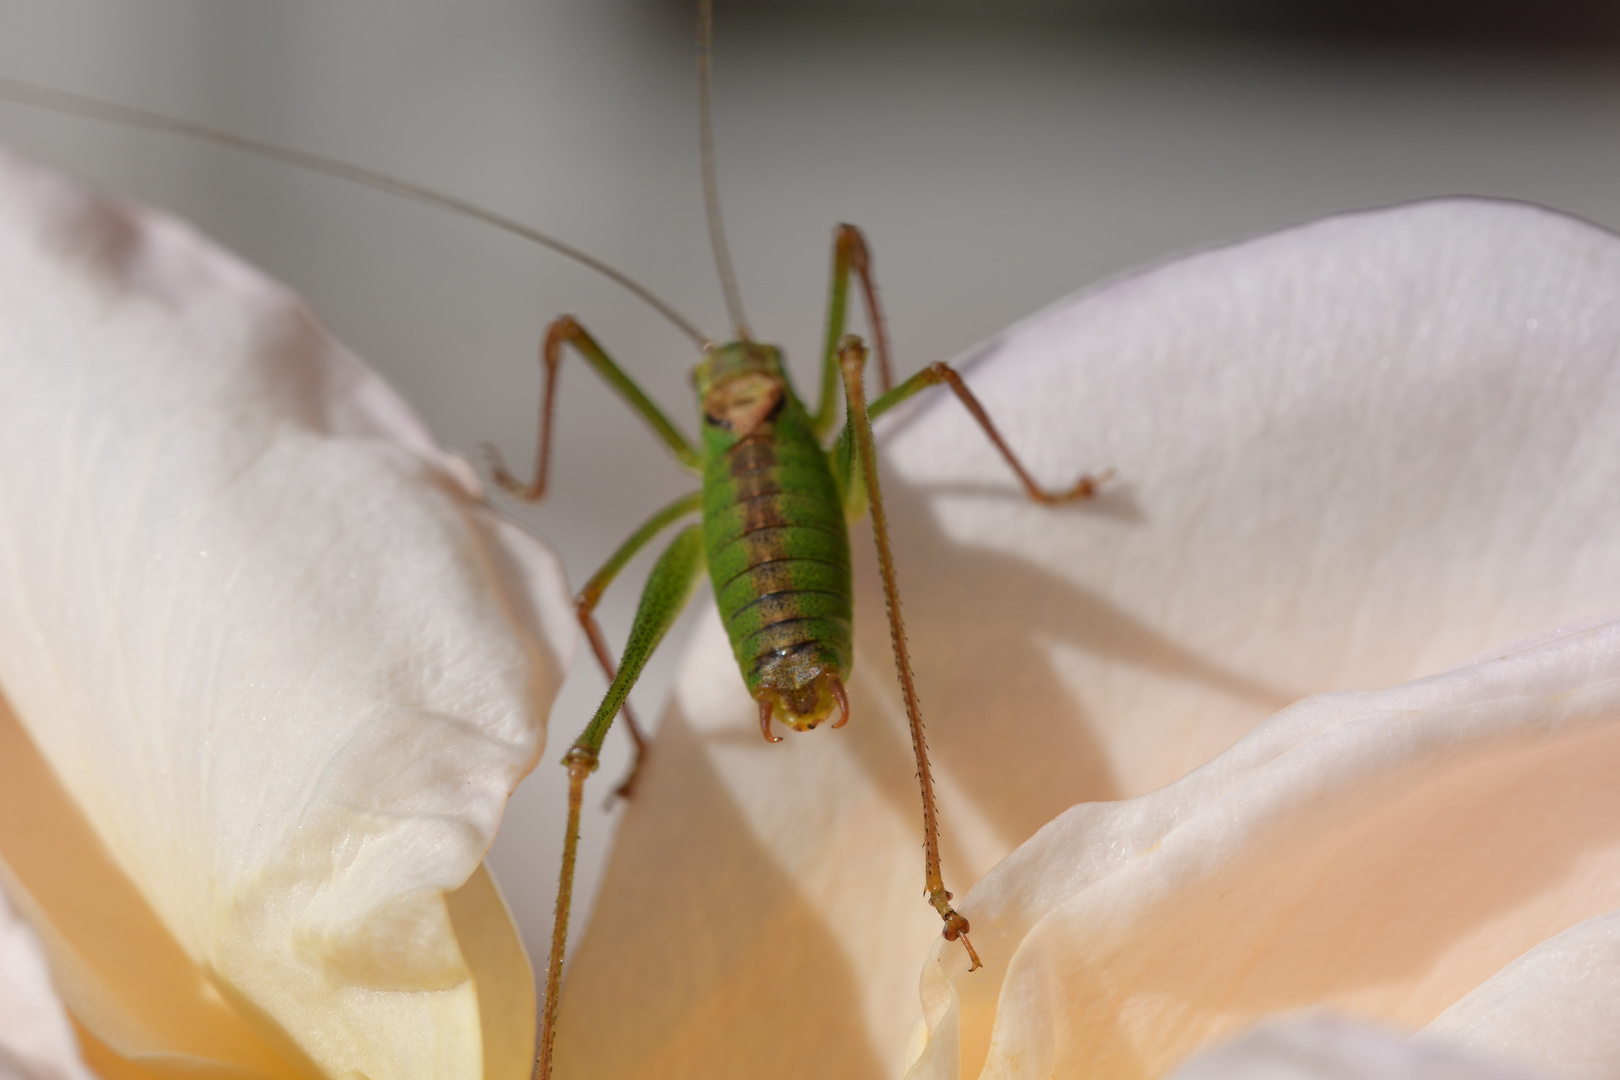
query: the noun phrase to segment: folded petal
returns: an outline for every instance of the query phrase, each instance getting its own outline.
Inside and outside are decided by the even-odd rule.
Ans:
[[[1411,1031],[1425,1024],[1533,945],[1620,903],[1620,800],[1609,777],[1620,762],[1620,623],[1610,623],[1389,690],[1319,694],[1269,720],[1215,761],[1160,791],[1121,803],[1079,805],[1052,822],[982,880],[964,900],[982,948],[999,958],[971,977],[950,951],[924,977],[952,983],[963,1076],[1158,1076],[1194,1049],[1273,1014],[1322,1005]],[[959,1072],[928,1063],[912,1077],[956,1077]]]
[[[1598,1079],[1620,1073],[1620,912],[1610,912],[1580,924],[1530,950],[1446,1010],[1422,1031],[1422,1038],[1532,1065],[1549,1075]]]
[[[1067,299],[973,353],[969,380],[1038,477],[1052,485],[1110,466],[1117,477],[1095,502],[1056,509],[1028,504],[982,435],[949,394],[923,399],[888,430],[884,487],[942,807],[947,884],[959,893],[1071,804],[1141,795],[1203,765],[1289,702],[1324,690],[1397,685],[1523,637],[1620,607],[1620,364],[1620,240],[1587,224],[1528,206],[1478,201],[1443,201],[1331,219],[1175,261]],[[857,533],[856,665],[850,726],[765,745],[717,624],[707,622],[694,642],[564,992],[560,1060],[578,1076],[899,1075],[917,1053],[916,960],[939,932],[922,899],[918,800],[868,540]],[[937,1056],[959,1053],[939,1032],[959,1022],[970,1076],[985,1053],[989,1015],[946,999],[997,985],[999,968],[924,993]],[[1394,1018],[1418,1026],[1539,938],[1519,927],[1479,970],[1448,975]],[[1000,935],[975,892],[964,909],[1003,967],[1022,938]],[[1612,904],[1561,908],[1534,932],[1551,934]],[[1167,1040],[1161,1068],[1225,1026],[1212,1020],[1196,1041]]]
[[[1367,1026],[1330,1015],[1316,1015],[1270,1023],[1196,1056],[1174,1072],[1172,1080],[1531,1080],[1535,1073],[1456,1049],[1417,1042],[1390,1031]]]
[[[384,1077],[512,1075],[521,1062],[485,1063],[491,1046],[524,1043],[523,1034],[483,1032],[481,1022],[530,1023],[523,1001],[484,999],[528,992],[515,936],[480,864],[514,784],[532,766],[571,636],[565,585],[551,555],[488,510],[471,469],[438,449],[407,407],[377,376],[320,330],[301,303],[173,220],[98,197],[11,159],[0,160],[0,461],[0,683],[10,708],[81,821],[29,822],[35,836],[52,826],[73,834],[84,886],[122,874],[152,923],[197,970],[197,983],[235,1012],[295,1071]],[[163,1025],[133,1021],[151,1002],[120,1002],[114,975],[82,969],[63,984],[74,1011],[106,1021],[94,1034],[119,1051],[153,1059],[194,1053],[147,1040]],[[0,857],[32,867],[37,881],[13,865],[23,891],[71,898],[76,871],[0,846]],[[73,967],[81,953],[62,928],[96,921],[38,903],[54,966]],[[42,792],[50,785],[18,751],[6,763]],[[221,1067],[277,1071],[251,1054]]]
[[[52,987],[44,955],[34,934],[9,904],[4,888],[0,888],[0,1076],[17,1080],[93,1080],[80,1057],[70,1024]]]

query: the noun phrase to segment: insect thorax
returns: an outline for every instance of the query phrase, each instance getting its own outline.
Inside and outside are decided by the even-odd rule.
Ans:
[[[704,536],[711,579],[728,637],[751,696],[772,699],[777,717],[790,726],[804,731],[825,719],[834,708],[834,683],[846,680],[850,671],[852,593],[847,525],[837,485],[804,409],[789,384],[778,349],[747,341],[710,348],[693,373],[704,415]]]

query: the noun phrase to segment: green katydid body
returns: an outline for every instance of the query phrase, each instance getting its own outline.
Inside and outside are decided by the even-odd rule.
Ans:
[[[702,490],[669,504],[628,539],[579,593],[581,619],[596,645],[592,611],[603,591],[634,554],[670,525],[699,511],[702,521],[681,531],[654,566],[618,666],[600,656],[612,677],[610,687],[568,758],[594,771],[602,741],[645,664],[707,569],[745,686],[760,706],[761,731],[774,743],[768,722],[774,716],[795,730],[809,731],[839,709],[839,727],[849,718],[844,684],[852,664],[852,598],[848,522],[868,507],[864,468],[857,461],[852,431],[846,427],[832,450],[823,449],[818,426],[790,385],[778,348],[745,339],[706,348],[694,372],[704,439],[695,448],[648,402],[576,321],[566,316],[553,323],[543,353],[547,371],[546,416],[564,341],[569,344],[637,404],[687,468],[702,477]],[[543,487],[547,441],[543,436],[535,486],[524,487],[495,460],[495,479],[513,493],[531,499]],[[924,384],[915,378],[887,398],[899,401]]]
[[[841,725],[849,712],[843,688],[852,660],[852,587],[845,499],[807,412],[790,385],[778,349],[743,340],[709,350],[694,372],[703,414],[702,529],[709,573],[721,616],[747,689],[760,704],[761,723],[768,738],[772,714],[797,731],[815,727],[838,705]]]

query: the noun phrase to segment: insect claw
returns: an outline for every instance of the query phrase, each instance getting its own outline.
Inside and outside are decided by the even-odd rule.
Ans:
[[[969,941],[966,932],[959,934],[959,939],[965,948],[970,958],[970,973],[978,969],[983,966],[976,952]]]
[[[769,695],[763,694],[758,700],[761,732],[768,743],[778,743],[784,740],[772,734],[770,725],[774,706],[773,702]]]
[[[1108,469],[1094,476],[1088,474],[1082,475],[1073,487],[1061,495],[1057,501],[1066,501],[1094,496],[1102,486],[1114,477],[1115,473],[1113,469]]]
[[[841,680],[834,678],[831,683],[831,692],[840,709],[840,719],[831,726],[835,729],[845,726],[849,720],[850,716],[849,705],[846,692]]]
[[[490,474],[490,478],[497,487],[517,499],[531,502],[537,500],[543,489],[534,485],[524,484],[509,472],[500,451],[494,444],[488,442],[479,444],[479,453],[483,457]]]
[[[970,926],[968,920],[949,905],[950,893],[941,889],[930,893],[931,902],[943,919],[944,925],[942,931],[943,938],[948,941],[960,940],[967,951],[970,959],[970,971],[977,970],[982,965],[967,936]]]

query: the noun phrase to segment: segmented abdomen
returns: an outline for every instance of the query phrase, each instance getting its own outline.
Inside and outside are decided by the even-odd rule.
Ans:
[[[818,662],[846,677],[850,668],[852,595],[848,534],[842,503],[824,453],[794,410],[786,410],[724,453],[711,455],[704,476],[704,535],[710,573],[720,612],[738,663],[751,695],[772,681],[772,670],[786,658]]]

